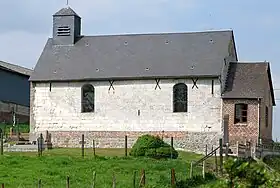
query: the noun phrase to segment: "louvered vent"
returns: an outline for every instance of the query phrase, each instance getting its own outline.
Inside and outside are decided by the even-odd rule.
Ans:
[[[68,26],[60,26],[62,27],[58,27],[57,32],[57,36],[70,36],[70,27]]]

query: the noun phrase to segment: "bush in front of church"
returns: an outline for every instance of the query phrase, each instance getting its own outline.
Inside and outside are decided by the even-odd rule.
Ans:
[[[166,158],[171,158],[176,159],[178,156],[178,152],[172,147],[168,144],[163,141],[162,139],[157,136],[148,135],[144,135],[140,137],[139,137],[136,142],[133,146],[129,154],[134,157],[143,156],[159,159]]]

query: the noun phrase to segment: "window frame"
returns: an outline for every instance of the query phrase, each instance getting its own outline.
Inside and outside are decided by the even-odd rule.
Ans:
[[[267,105],[265,108],[265,123],[266,125],[264,126],[268,127],[269,119],[268,121],[269,117],[268,119],[269,114],[268,116],[269,112],[269,109]]]
[[[247,124],[248,122],[248,104],[244,103],[238,103],[234,105],[234,124]],[[238,114],[239,112],[239,116]]]
[[[184,83],[178,83],[173,86],[173,113],[184,113],[188,112],[188,86]],[[181,91],[184,96],[180,96]],[[183,99],[185,98],[185,100],[181,100],[180,102],[180,98]]]
[[[91,84],[84,84],[81,88],[81,113],[94,113],[95,111],[95,89],[93,85]],[[86,98],[85,93],[88,93],[86,92],[91,92],[93,96],[92,101],[93,99],[92,104],[88,104],[92,107],[91,108],[90,110],[86,109],[85,104],[86,106],[85,102],[85,98],[84,100],[85,96]],[[85,91],[85,89],[86,89],[89,91]],[[89,87],[87,88],[85,87]]]

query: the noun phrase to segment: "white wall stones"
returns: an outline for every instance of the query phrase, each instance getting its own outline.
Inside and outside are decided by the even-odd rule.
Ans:
[[[214,95],[211,94],[212,83],[212,79],[201,79],[197,81],[198,90],[195,86],[192,90],[193,83],[191,79],[170,79],[160,80],[160,87],[155,90],[156,82],[155,80],[116,81],[112,84],[115,90],[108,91],[110,85],[108,81],[95,82],[97,81],[90,82],[95,88],[95,113],[81,113],[81,86],[86,83],[78,82],[56,82],[51,84],[51,92],[49,83],[37,83],[34,87],[34,101],[31,99],[31,113],[31,117],[34,129],[30,132],[44,132],[45,130],[54,131],[164,131],[179,131],[202,132],[206,131],[217,132],[221,132],[222,115],[221,108],[222,102],[220,96],[220,82],[216,78],[214,84]],[[188,85],[188,113],[173,113],[173,85],[182,81]],[[140,110],[140,114],[138,117],[138,110]]]

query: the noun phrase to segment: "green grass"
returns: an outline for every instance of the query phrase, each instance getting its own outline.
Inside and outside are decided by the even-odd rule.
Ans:
[[[30,127],[28,124],[16,124],[14,128],[16,132],[19,128],[19,132],[24,133],[29,133]],[[9,134],[10,130],[10,129],[12,126],[13,125],[3,124],[0,123],[0,129],[4,130],[4,131],[5,134]]]
[[[191,153],[179,152],[179,159],[173,160],[157,160],[145,158],[124,158],[124,149],[97,149],[96,153],[98,157],[94,158],[92,149],[86,149],[84,160],[81,156],[81,149],[52,149],[54,150],[45,151],[42,157],[37,157],[37,153],[5,153],[5,155],[0,157],[0,181],[5,183],[5,187],[14,188],[31,188],[37,186],[38,179],[42,179],[43,188],[65,188],[66,176],[70,176],[70,187],[79,188],[86,188],[90,187],[93,179],[92,175],[94,170],[96,173],[96,188],[100,187],[103,188],[112,187],[112,177],[114,172],[116,178],[117,186],[123,188],[132,187],[134,170],[137,172],[136,181],[138,184],[140,180],[140,170],[145,168],[146,174],[146,182],[149,187],[162,187],[160,188],[170,187],[170,172],[171,168],[174,168],[176,173],[176,179],[179,180],[185,179],[189,173],[189,162],[192,160],[197,160],[202,156]],[[196,168],[194,173],[200,173],[200,169]]]
[[[265,163],[278,172],[280,172],[280,156],[266,156],[263,160]]]

